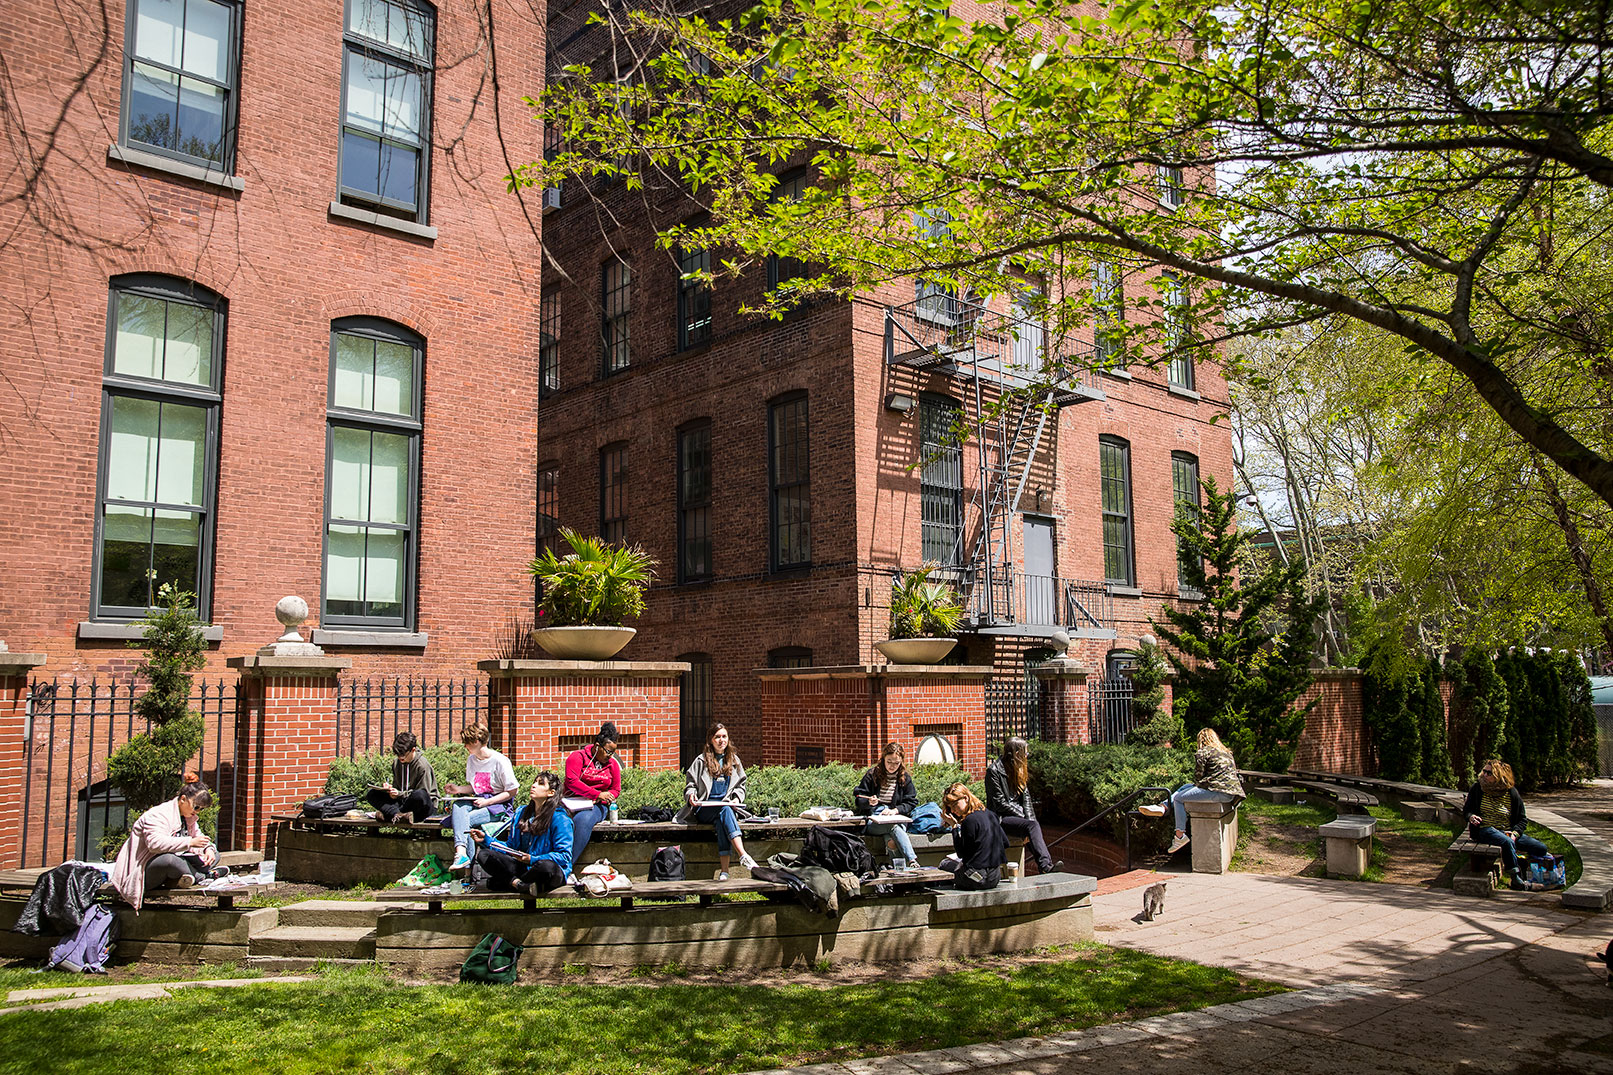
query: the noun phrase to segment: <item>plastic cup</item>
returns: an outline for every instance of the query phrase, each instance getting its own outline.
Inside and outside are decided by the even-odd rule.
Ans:
[[[773,806],[768,807],[768,816],[772,819],[777,819],[781,816],[779,807]]]
[[[902,872],[906,870],[908,865],[907,860],[901,857],[896,857],[892,859],[892,868],[894,872]]]
[[[260,863],[259,874],[265,883],[270,883],[274,882],[276,874],[276,860],[269,860]]]

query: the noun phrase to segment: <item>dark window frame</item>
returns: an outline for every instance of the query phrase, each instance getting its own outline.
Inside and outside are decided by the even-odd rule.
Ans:
[[[144,399],[162,404],[202,407],[206,413],[203,446],[203,487],[198,534],[197,571],[193,586],[185,587],[196,593],[198,618],[210,623],[216,528],[219,447],[228,304],[222,296],[191,281],[155,274],[129,274],[109,280],[108,312],[104,347],[100,435],[97,454],[96,510],[93,531],[90,613],[92,621],[129,622],[143,618],[152,606],[107,605],[103,600],[105,516],[108,504],[107,487],[114,402],[116,398]],[[118,302],[121,295],[148,297],[209,309],[213,314],[209,385],[199,386],[114,372],[118,317]],[[158,510],[192,510],[192,506],[118,499],[117,505]]]
[[[814,651],[811,647],[792,645],[771,648],[766,654],[766,668],[785,668],[812,667],[815,659]]]
[[[430,183],[437,13],[435,6],[420,0],[387,0],[397,6],[409,8],[425,17],[430,40],[427,44],[428,57],[416,56],[349,29],[355,0],[344,0],[337,156],[338,199],[344,204],[356,205],[423,225],[429,224]],[[421,87],[419,143],[411,144],[400,138],[383,135],[374,136],[379,145],[390,142],[410,148],[416,152],[415,201],[412,205],[387,197],[380,191],[370,192],[345,182],[348,166],[343,146],[348,132],[348,71],[355,55],[369,56],[395,66],[407,69],[420,77]],[[374,133],[354,127],[354,133],[369,139]]]
[[[615,544],[624,544],[627,540],[628,503],[626,489],[628,479],[627,442],[619,441],[600,447],[598,455],[599,494],[599,534],[602,540]]]
[[[769,291],[775,290],[781,283],[812,275],[810,263],[794,257],[781,257],[776,254],[770,254],[767,263],[767,286]],[[780,174],[772,192],[772,201],[790,200],[799,202],[804,196],[809,170],[803,167],[790,170]]]
[[[541,400],[559,390],[558,366],[559,362],[561,321],[561,307],[559,285],[543,286],[540,297],[539,322],[539,394]]]
[[[1202,512],[1202,485],[1198,457],[1189,452],[1173,451],[1171,455],[1173,500],[1173,519],[1182,506],[1187,506],[1196,518]],[[1203,593],[1183,582],[1180,566],[1185,562],[1185,552],[1178,537],[1176,544],[1178,552],[1178,590],[1184,596],[1201,598]],[[1185,488],[1184,476],[1190,476],[1191,490]]]
[[[677,578],[680,583],[709,581],[714,576],[711,527],[712,487],[714,464],[712,448],[712,422],[707,418],[684,424],[678,429],[676,439],[677,553]],[[691,439],[704,437],[704,496],[690,493],[691,472],[689,461]],[[704,562],[702,571],[691,557],[691,544],[704,540]]]
[[[234,176],[238,129],[243,14],[241,0],[213,0],[220,5],[229,8],[231,21],[226,59],[228,70],[224,83],[202,77],[147,59],[138,61],[223,89],[227,95],[223,112],[221,137],[222,149],[221,160],[217,161],[146,142],[132,140],[129,126],[138,15],[139,0],[128,0],[125,6],[125,34],[118,139],[119,146],[152,153],[178,161],[218,170],[225,176]]]
[[[713,317],[712,290],[704,281],[686,279],[685,273],[710,271],[710,248],[689,249],[679,248],[676,255],[679,274],[677,282],[677,350],[681,352],[709,343],[712,337]]]
[[[558,553],[562,544],[559,535],[560,522],[559,503],[559,461],[549,460],[537,466],[535,547],[538,554],[547,549],[553,549]]]
[[[1100,369],[1124,369],[1127,364],[1123,348],[1123,338],[1125,318],[1124,276],[1120,265],[1115,262],[1097,261],[1093,267],[1094,347],[1094,362]]]
[[[633,277],[631,261],[613,255],[601,264],[601,377],[607,378],[625,371],[631,367],[631,317],[632,311],[631,292]],[[613,271],[620,274],[619,280],[613,284],[612,279]],[[619,299],[620,307],[613,305]]]
[[[1122,438],[1105,435],[1099,437],[1100,459],[1099,488],[1100,497],[1101,541],[1104,553],[1104,574],[1107,585],[1134,586],[1136,578],[1135,531],[1131,474],[1131,445]],[[1105,475],[1105,450],[1117,453],[1121,473],[1117,479]],[[1110,541],[1108,524],[1112,518],[1122,522],[1123,544],[1118,545]],[[1120,573],[1110,572],[1110,548],[1118,549],[1125,559],[1124,571]],[[1124,502],[1118,510],[1109,506],[1109,483],[1118,481],[1120,498]]]
[[[381,631],[411,631],[419,613],[417,596],[421,498],[420,468],[423,433],[423,398],[426,339],[399,323],[369,316],[356,316],[333,320],[330,325],[321,564],[320,616],[321,626],[358,628]],[[409,437],[408,519],[405,524],[377,524],[370,521],[334,521],[331,515],[335,435],[338,428]],[[353,525],[397,531],[404,535],[401,615],[360,615],[330,612],[330,532],[333,525]],[[335,405],[338,339],[341,335],[411,347],[413,353],[411,411],[409,416]]]
[[[690,664],[690,670],[680,675],[679,738],[680,765],[686,766],[705,748],[707,732],[714,722],[714,662],[710,654],[703,652],[691,652],[678,655],[675,660]]]
[[[964,486],[963,443],[952,435],[964,413],[963,404],[955,398],[935,393],[921,393],[919,400],[921,555],[925,563],[938,563],[944,567],[960,567],[963,563],[963,503]],[[943,410],[950,416],[942,430],[936,428]],[[935,439],[936,432],[944,433],[944,439]]]
[[[767,439],[769,494],[769,569],[774,572],[807,568],[812,564],[811,536],[810,409],[806,390],[797,390],[775,397],[768,404]],[[805,508],[802,524],[805,534],[801,542],[806,554],[800,559],[786,561],[783,557],[784,549],[780,539],[780,511],[781,495],[796,489],[802,492]],[[790,481],[782,480],[779,467],[781,446],[778,441],[779,421],[785,410],[798,405],[803,408],[802,424],[804,435],[799,450],[804,459]]]
[[[1183,349],[1191,344],[1192,330],[1190,319],[1191,295],[1186,277],[1166,270],[1162,275],[1167,282],[1163,311],[1164,325],[1162,341],[1167,351],[1172,352],[1167,369],[1167,384],[1191,391],[1195,390],[1196,373],[1193,354]]]

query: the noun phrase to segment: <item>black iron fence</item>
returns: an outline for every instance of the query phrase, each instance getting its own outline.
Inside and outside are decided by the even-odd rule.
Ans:
[[[392,677],[342,681],[338,684],[333,756],[353,758],[358,754],[388,749],[398,731],[411,731],[424,747],[459,741],[460,731],[468,724],[488,721],[488,688],[486,679],[421,679]]]
[[[985,684],[984,713],[985,735],[987,743],[999,743],[1016,736],[1028,739],[1041,739],[1041,697],[1040,682],[1032,675],[1024,675],[992,679]]]
[[[144,688],[130,679],[31,680],[26,701],[20,866],[50,866],[70,859],[101,860],[103,835],[128,826],[128,807],[122,795],[106,778],[107,759],[134,736],[150,730],[149,722],[135,714],[134,701]],[[197,768],[203,782],[213,789],[219,811],[218,828],[219,846],[229,850],[239,794],[236,682],[194,680],[191,706],[205,721]]]
[[[1092,680],[1087,681],[1090,726],[1094,743],[1122,743],[1135,724],[1132,709],[1133,686],[1130,678],[1118,676],[1110,679]]]

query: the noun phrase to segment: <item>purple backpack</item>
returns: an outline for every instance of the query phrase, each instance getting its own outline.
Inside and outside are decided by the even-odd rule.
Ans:
[[[117,918],[105,908],[97,904],[90,907],[77,930],[53,947],[45,968],[104,975],[106,963],[111,956],[119,935],[120,927]]]

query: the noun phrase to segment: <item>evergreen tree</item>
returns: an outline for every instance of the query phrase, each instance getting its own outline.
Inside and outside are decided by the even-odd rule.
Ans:
[[[1162,708],[1165,695],[1164,685],[1169,667],[1157,643],[1145,642],[1138,647],[1138,659],[1131,672],[1133,728],[1126,736],[1127,743],[1146,746],[1183,745],[1185,734],[1181,721],[1174,711]]]
[[[1198,512],[1180,511],[1173,527],[1180,543],[1179,570],[1183,586],[1203,593],[1203,599],[1183,609],[1166,608],[1167,625],[1153,624],[1170,648],[1166,654],[1173,668],[1176,711],[1188,732],[1212,726],[1245,767],[1274,771],[1286,770],[1311,704],[1301,707],[1294,705],[1313,680],[1310,667],[1321,600],[1305,596],[1302,563],[1271,567],[1239,577],[1250,535],[1235,528],[1235,496],[1221,493],[1212,476],[1204,480],[1204,505]]]
[[[1421,700],[1421,683],[1413,660],[1395,631],[1385,631],[1376,637],[1367,652],[1363,670],[1363,720],[1371,732],[1377,755],[1377,773],[1386,779],[1415,782],[1423,768],[1423,734],[1417,713]]]
[[[149,685],[134,706],[136,714],[149,722],[149,730],[135,736],[108,759],[108,779],[122,791],[132,811],[139,812],[176,795],[181,785],[184,765],[198,752],[203,736],[203,720],[189,709],[191,673],[204,666],[206,644],[201,634],[195,607],[195,595],[165,583],[158,591],[159,604],[144,617],[144,642],[129,645],[146,647],[146,657],[138,669]]]

